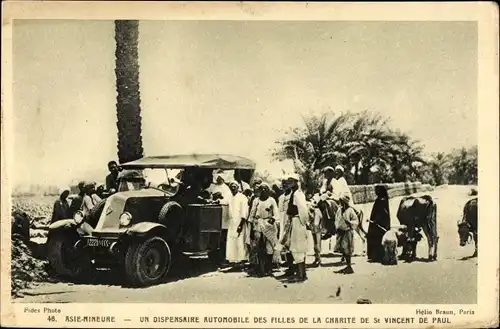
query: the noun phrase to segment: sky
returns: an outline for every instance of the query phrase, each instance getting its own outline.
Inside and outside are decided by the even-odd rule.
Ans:
[[[271,163],[270,150],[288,127],[301,125],[303,115],[315,113],[373,110],[391,119],[391,126],[408,133],[424,145],[427,153],[477,145],[477,24],[473,22],[359,22],[209,21],[141,21],[139,29],[140,86],[144,151],[146,155],[202,152],[229,153],[248,157],[256,161],[258,170],[276,170],[276,165]],[[14,173],[14,184],[67,184],[73,180],[84,179],[105,180],[107,161],[117,158],[116,97],[114,66],[114,21],[52,20],[20,20],[14,22],[13,41]]]

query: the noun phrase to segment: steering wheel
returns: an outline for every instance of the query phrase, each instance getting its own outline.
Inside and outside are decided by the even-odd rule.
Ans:
[[[168,191],[171,186],[167,184],[163,183],[162,183],[158,185],[157,188],[167,191]]]

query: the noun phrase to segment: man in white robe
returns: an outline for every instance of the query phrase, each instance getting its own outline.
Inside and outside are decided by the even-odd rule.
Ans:
[[[346,180],[344,177],[344,169],[341,165],[337,165],[335,168],[335,175],[336,175],[339,192],[338,196],[341,196],[348,195],[348,196],[350,200],[349,206],[353,208],[354,204],[352,194],[349,188]]]
[[[230,220],[228,228],[228,233],[226,247],[226,260],[230,263],[241,263],[248,260],[248,254],[245,243],[245,236],[246,232],[244,224],[248,215],[248,200],[239,190],[239,186],[238,182],[234,181],[229,184],[230,189],[232,193]]]
[[[221,235],[220,244],[220,259],[223,263],[220,265],[227,266],[226,255],[226,246],[228,230],[230,219],[232,194],[230,188],[225,184],[223,173],[217,173],[214,178],[215,183],[213,183],[208,189],[213,199],[223,206],[222,215]]]
[[[340,193],[340,188],[338,180],[335,177],[335,170],[330,166],[328,166],[323,169],[324,178],[320,190],[320,195],[329,194],[329,198],[334,199],[332,200],[338,201],[339,199]]]
[[[287,215],[291,221],[290,244],[290,250],[297,268],[296,269],[296,276],[290,279],[290,282],[303,282],[307,279],[305,263],[307,248],[307,225],[309,222],[309,211],[305,196],[303,192],[300,188],[299,182],[300,178],[297,174],[290,174],[288,177],[288,185],[292,191],[287,209]]]

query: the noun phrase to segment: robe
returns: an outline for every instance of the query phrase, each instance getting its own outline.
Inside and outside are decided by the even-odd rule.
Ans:
[[[298,208],[298,215],[294,216],[291,216],[290,251],[292,252],[293,258],[296,263],[304,263],[308,247],[307,236],[308,238],[307,226],[309,219],[309,211],[304,193],[300,190],[296,190],[293,194],[293,199],[289,201]]]
[[[237,194],[232,197],[230,210],[231,208],[230,220],[228,230],[228,235],[226,245],[226,259],[230,262],[234,263],[243,261],[248,259],[247,249],[245,243],[246,230],[245,227],[239,235],[237,231],[238,227],[242,220],[246,219],[248,215],[248,200],[243,194],[238,192]]]
[[[88,195],[84,195],[83,198],[81,209],[84,215],[84,216],[88,216],[88,215],[95,205],[94,199],[90,196]]]
[[[279,217],[278,222],[277,222],[279,226],[279,234],[278,238],[280,242],[282,240],[285,233],[285,226],[286,226],[288,221],[289,221],[288,217],[286,213],[287,212],[287,208],[291,194],[289,191],[287,195],[286,192],[281,195],[280,196],[278,201]]]
[[[73,217],[71,213],[70,207],[67,201],[68,200],[63,200],[60,199],[56,200],[53,207],[53,211],[51,220],[51,224],[59,220],[64,219],[69,219]]]
[[[227,230],[229,226],[231,209],[230,210],[231,205],[231,201],[233,196],[229,187],[224,183],[222,184],[212,184],[208,189],[211,194],[219,193],[222,195],[222,199],[219,200],[219,203],[224,206],[225,205],[228,207],[223,207],[222,230]]]
[[[349,195],[350,199],[349,205],[352,207],[354,206],[354,202],[351,190],[349,188],[347,182],[344,177],[341,177],[337,180],[338,184],[339,192],[339,196],[341,196],[345,194]]]
[[[255,232],[260,233],[264,236],[265,249],[267,254],[273,254],[274,250],[274,247],[277,243],[277,223],[270,224],[268,219],[274,219],[275,223],[279,217],[279,211],[276,202],[273,197],[268,197],[265,201],[258,198],[254,200],[255,206],[253,210],[252,219],[254,230]]]
[[[383,261],[384,251],[382,244],[382,239],[384,235],[390,228],[390,219],[389,204],[387,198],[377,198],[373,206],[370,218],[370,222],[367,235],[367,255],[368,259],[378,262]]]
[[[354,251],[354,240],[353,229],[358,223],[358,218],[354,209],[350,207],[344,210],[340,206],[338,210],[336,216],[335,225],[337,229],[337,235],[336,244],[334,250],[335,251],[347,256],[353,255]]]
[[[341,195],[341,187],[337,179],[333,178],[331,179],[330,183],[327,182],[329,181],[325,178],[322,183],[322,185],[320,189],[320,194],[325,194],[323,193],[331,192],[332,193],[332,197],[334,200],[338,200]]]

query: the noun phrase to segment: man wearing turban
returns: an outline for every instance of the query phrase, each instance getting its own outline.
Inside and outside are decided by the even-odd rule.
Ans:
[[[354,228],[358,223],[358,218],[356,213],[350,205],[351,202],[349,194],[345,193],[340,197],[340,206],[336,214],[335,224],[337,231],[337,239],[334,251],[341,253],[346,262],[347,266],[337,273],[350,274],[354,273],[351,264],[351,258],[354,252],[354,237],[353,232]]]
[[[279,217],[279,210],[276,201],[271,196],[271,191],[270,187],[266,182],[259,185],[260,194],[259,197],[255,199],[252,208],[252,212],[250,215],[250,220],[252,223],[254,234],[252,241],[252,247],[256,256],[256,268],[258,276],[262,276],[271,275],[272,271],[274,248],[278,242],[276,222]]]
[[[287,184],[292,191],[290,197],[287,207],[287,215],[291,221],[290,244],[290,248],[296,267],[296,276],[290,279],[290,282],[303,282],[307,279],[305,263],[307,248],[308,247],[307,240],[307,225],[309,222],[309,212],[305,196],[299,185],[300,178],[298,174],[288,174]]]
[[[245,240],[246,230],[244,224],[248,215],[248,200],[239,190],[240,185],[236,180],[229,183],[232,194],[230,220],[226,245],[226,259],[229,263],[236,264],[240,264],[248,259],[247,250],[246,251]]]
[[[343,195],[346,194],[349,196],[350,200],[350,206],[353,207],[354,205],[352,194],[349,188],[346,180],[344,176],[345,172],[344,173],[344,169],[341,165],[337,165],[335,168],[335,174],[339,191],[339,195]]]
[[[228,186],[225,182],[224,176],[222,172],[217,172],[214,176],[214,182],[208,189],[212,196],[213,200],[218,202],[220,205],[224,205],[223,209],[222,218],[221,232],[220,249],[220,258],[223,266],[227,266],[226,255],[226,248],[228,231],[230,219],[231,207],[232,192]]]

